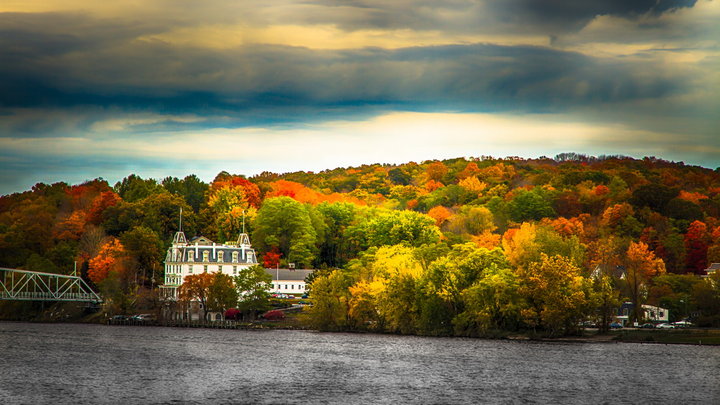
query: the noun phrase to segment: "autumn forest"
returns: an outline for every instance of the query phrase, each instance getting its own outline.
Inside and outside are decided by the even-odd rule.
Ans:
[[[720,262],[720,171],[653,158],[637,159],[620,156],[595,157],[568,153],[551,158],[463,158],[396,165],[378,164],[328,170],[322,172],[264,173],[251,177],[220,172],[209,185],[193,174],[183,178],[145,179],[132,174],[113,185],[100,178],[77,185],[37,183],[31,190],[0,197],[0,267],[69,274],[77,262],[77,271],[110,302],[127,310],[157,306],[157,288],[163,281],[163,260],[183,212],[182,227],[188,237],[203,235],[217,242],[234,241],[244,225],[264,266],[295,264],[299,268],[314,268],[309,294],[314,303],[307,320],[315,328],[327,330],[356,330],[431,335],[486,336],[496,331],[534,330],[553,336],[577,332],[579,323],[590,320],[605,328],[623,301],[669,308],[672,320],[691,319],[701,326],[720,326],[720,279],[703,277],[709,264]],[[19,310],[17,304],[1,303],[2,313]],[[638,309],[631,314],[632,320],[643,321]]]

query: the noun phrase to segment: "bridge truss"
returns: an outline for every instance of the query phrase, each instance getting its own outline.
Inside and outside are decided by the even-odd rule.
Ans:
[[[37,301],[60,301],[83,302],[102,302],[101,298],[93,291],[83,279],[78,276],[65,275],[4,268],[0,268],[0,300]]]

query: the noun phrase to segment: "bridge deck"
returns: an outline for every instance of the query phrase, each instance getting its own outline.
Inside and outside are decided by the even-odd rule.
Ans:
[[[102,300],[89,286],[83,279],[77,276],[48,273],[6,268],[0,268],[0,300],[37,301],[61,301],[84,302],[102,302]]]

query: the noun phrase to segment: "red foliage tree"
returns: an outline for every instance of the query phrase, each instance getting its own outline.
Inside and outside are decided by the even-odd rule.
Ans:
[[[256,208],[259,208],[261,203],[260,191],[259,187],[242,176],[230,175],[225,173],[217,176],[210,187],[210,192],[213,193],[227,186],[232,187],[238,187],[242,188],[247,200],[248,204]]]
[[[262,317],[263,318],[267,320],[280,320],[285,318],[285,315],[283,311],[277,310],[272,310],[263,314]]]
[[[108,208],[116,205],[121,201],[121,197],[113,191],[104,191],[95,198],[87,212],[86,221],[96,225],[102,223],[102,213]]]
[[[704,222],[698,221],[694,221],[689,227],[685,236],[686,258],[686,264],[687,272],[691,272],[697,274],[702,274],[707,266],[707,254],[710,241],[707,226]]]
[[[275,246],[263,256],[263,264],[265,268],[273,268],[279,265],[280,259],[282,254],[277,246]]]

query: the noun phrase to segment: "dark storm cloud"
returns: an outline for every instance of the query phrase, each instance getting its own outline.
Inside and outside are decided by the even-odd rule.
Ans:
[[[490,2],[492,8],[499,18],[519,23],[525,22],[548,28],[554,28],[561,31],[580,29],[590,21],[597,16],[608,15],[631,18],[649,14],[657,15],[675,10],[679,8],[693,7],[697,0],[585,0],[581,1],[573,0],[506,0],[499,2]]]
[[[426,0],[398,0],[394,1],[374,0],[319,0],[306,3],[309,12],[293,16],[297,20],[312,24],[333,24],[347,30],[372,29],[408,29],[425,30],[440,29],[450,32],[481,33],[492,32],[557,34],[580,29],[597,16],[608,15],[631,18],[647,15],[658,15],[682,8],[693,7],[697,0],[506,0],[499,1],[487,0],[482,1],[460,0],[439,2]]]
[[[502,46],[483,44],[416,47],[393,50],[374,48],[333,51],[274,45],[249,45],[231,49],[182,48],[164,42],[131,40],[137,34],[133,26],[126,32],[117,27],[111,28],[75,16],[64,19],[77,26],[73,34],[58,38],[55,32],[26,31],[17,23],[0,37],[0,106],[8,110],[40,108],[51,109],[92,109],[97,120],[116,110],[172,115],[189,113],[213,118],[213,126],[237,126],[331,118],[337,115],[365,115],[388,109],[422,110],[427,108],[458,111],[561,111],[571,107],[664,97],[683,90],[684,79],[656,67],[651,70],[638,61],[610,61],[544,47]],[[0,124],[0,128],[17,133],[46,133],[50,124],[37,117],[26,118],[20,111]],[[78,126],[90,127],[94,119],[75,119]],[[57,15],[35,17],[58,21]],[[202,125],[169,123],[164,125]]]

